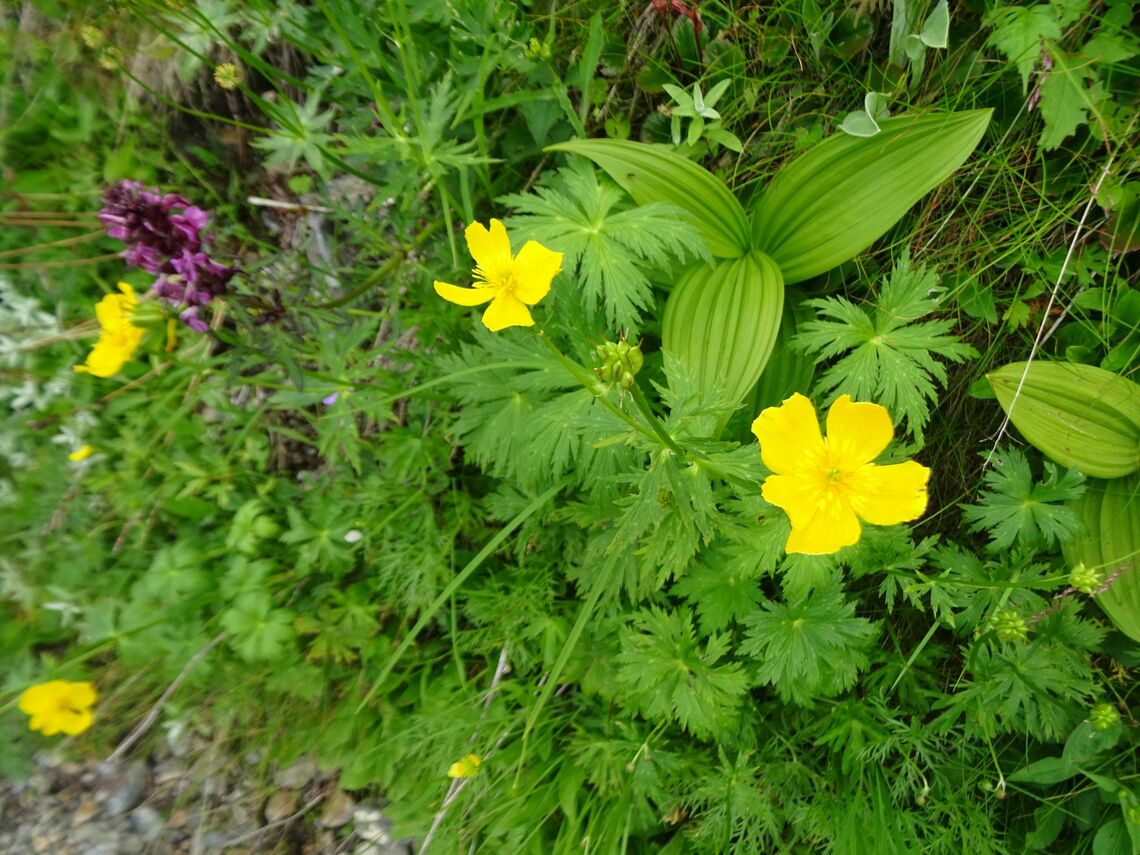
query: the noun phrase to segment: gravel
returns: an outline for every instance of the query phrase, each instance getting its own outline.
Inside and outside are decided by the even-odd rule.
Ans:
[[[335,775],[323,774],[313,759],[307,757],[265,776],[256,763],[219,759],[215,750],[173,753],[169,747],[154,756],[111,765],[100,761],[73,763],[52,752],[38,755],[34,772],[23,781],[0,780],[0,854],[9,855],[252,855],[256,853],[285,853],[297,855],[414,855],[413,841],[393,839],[392,826],[379,805],[362,801],[338,787]]]

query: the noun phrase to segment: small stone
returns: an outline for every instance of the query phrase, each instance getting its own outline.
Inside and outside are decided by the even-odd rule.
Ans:
[[[378,808],[368,805],[361,805],[353,812],[353,820],[357,836],[366,842],[384,845],[391,844],[390,823]]]
[[[295,790],[280,790],[272,794],[266,804],[264,812],[265,818],[268,823],[278,822],[290,816],[297,811],[298,795]]]
[[[299,759],[287,768],[278,771],[275,775],[273,781],[276,786],[288,789],[300,789],[312,780],[319,772],[319,768],[315,759],[306,756]]]
[[[112,779],[104,804],[107,814],[112,817],[124,814],[141,803],[151,783],[150,771],[144,762],[137,761],[130,764],[118,775]]]
[[[85,796],[80,803],[72,817],[72,824],[76,826],[81,825],[89,820],[100,811],[100,807],[92,798]]]
[[[130,814],[130,821],[133,828],[145,841],[152,842],[157,840],[162,834],[166,824],[157,810],[145,804],[134,809]]]
[[[356,804],[353,798],[340,789],[335,789],[327,799],[317,824],[320,828],[338,828],[342,827],[352,820],[355,812]]]

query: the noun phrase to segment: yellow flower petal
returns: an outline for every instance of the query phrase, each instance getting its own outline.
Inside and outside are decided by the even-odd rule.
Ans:
[[[762,487],[762,497],[769,503],[781,508],[788,516],[794,528],[806,526],[816,512],[817,508],[826,498],[826,492],[820,489],[818,479],[799,475],[772,475],[765,480]]]
[[[759,438],[762,461],[774,474],[789,474],[813,463],[825,450],[814,408],[810,400],[799,394],[794,394],[779,406],[765,409],[752,423],[752,432]]]
[[[926,486],[931,473],[928,468],[914,461],[908,461],[900,464],[881,466],[870,464],[861,467],[846,478],[851,504],[858,516],[869,523],[877,525],[892,525],[916,519],[924,513],[928,499]]]
[[[439,281],[434,281],[433,286],[437,294],[448,301],[459,305],[468,306],[480,305],[493,299],[496,295],[495,290],[489,287],[466,288]]]
[[[847,470],[872,462],[887,446],[893,437],[893,426],[888,411],[880,405],[871,403],[854,403],[848,395],[842,395],[831,407],[827,416],[827,444],[833,466]]]
[[[503,223],[496,219],[490,219],[490,229],[485,228],[481,223],[473,222],[465,229],[465,236],[470,253],[476,264],[475,277],[490,280],[496,279],[509,270],[512,261],[510,241]]]
[[[93,713],[88,709],[73,711],[66,712],[58,717],[57,724],[62,732],[69,735],[75,735],[88,729],[93,722]]]
[[[819,505],[805,525],[794,526],[785,547],[786,552],[790,554],[797,553],[815,555],[831,554],[846,546],[857,543],[861,535],[861,528],[857,517],[849,502],[842,498],[833,496]]]
[[[79,707],[89,707],[94,705],[97,699],[97,693],[93,684],[86,681],[79,682],[67,682],[68,691],[67,700],[71,705]]]
[[[68,460],[74,462],[78,462],[86,459],[94,453],[94,448],[89,444],[85,444],[68,455]]]
[[[485,326],[492,332],[496,332],[510,326],[531,326],[535,323],[525,304],[516,297],[509,294],[500,294],[491,303],[483,315],[482,320]]]
[[[130,358],[135,346],[127,345],[109,336],[103,335],[97,342],[88,356],[84,365],[74,366],[75,370],[81,372],[87,372],[102,378],[109,378],[116,374]]]
[[[448,777],[457,778],[466,778],[475,775],[481,765],[481,759],[475,754],[470,754],[451,765],[447,772]]]
[[[561,270],[562,254],[551,250],[535,241],[528,241],[520,251],[514,261],[515,296],[523,302],[530,305],[536,304],[549,292],[552,280]]]

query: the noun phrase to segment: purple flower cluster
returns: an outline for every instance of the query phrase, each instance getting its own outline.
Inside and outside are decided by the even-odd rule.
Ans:
[[[128,263],[158,276],[152,290],[163,300],[182,309],[180,319],[197,332],[205,332],[209,326],[198,314],[213,298],[225,295],[229,281],[237,272],[236,268],[213,261],[203,247],[202,231],[208,220],[208,213],[180,195],[171,193],[162,195],[146,190],[139,181],[121,180],[104,193],[104,204],[98,216],[110,236],[124,241],[128,246],[123,256]]]

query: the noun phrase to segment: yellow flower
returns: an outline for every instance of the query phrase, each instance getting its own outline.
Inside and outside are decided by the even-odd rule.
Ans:
[[[98,697],[92,683],[56,680],[30,687],[22,693],[18,701],[19,709],[30,717],[29,728],[50,736],[61,732],[71,735],[80,733],[90,727],[93,720],[91,709]]]
[[[142,328],[134,325],[131,320],[138,303],[134,290],[126,283],[119,283],[120,294],[108,294],[96,305],[96,316],[101,328],[99,339],[88,356],[85,364],[74,366],[74,371],[91,373],[96,376],[107,378],[117,373],[130,358],[140,342],[144,333]]]
[[[473,288],[465,288],[439,281],[434,282],[435,291],[446,300],[463,306],[474,306],[491,301],[482,318],[484,326],[495,332],[510,326],[531,326],[534,322],[527,305],[536,305],[549,291],[552,280],[561,270],[562,253],[555,252],[534,241],[528,241],[516,256],[512,256],[510,241],[503,223],[492,218],[489,230],[477,222],[468,226],[465,232],[468,248],[476,264],[473,274],[475,281]]]
[[[929,469],[914,461],[882,466],[871,463],[890,443],[894,431],[886,408],[872,403],[854,403],[847,394],[836,400],[827,414],[827,438],[822,437],[814,407],[808,399],[797,393],[776,407],[765,409],[752,424],[752,431],[758,437],[763,462],[774,474],[766,480],[761,491],[765,500],[785,510],[793,528],[786,544],[787,553],[830,554],[857,542],[861,534],[860,520],[877,525],[891,525],[919,518],[926,508]]]
[[[474,776],[477,772],[482,762],[478,755],[474,754],[470,754],[450,766],[447,773],[448,777],[455,778],[466,778]]]
[[[94,452],[93,446],[86,444],[76,450],[68,455],[68,460],[74,462],[78,462],[86,459],[91,456]]]

